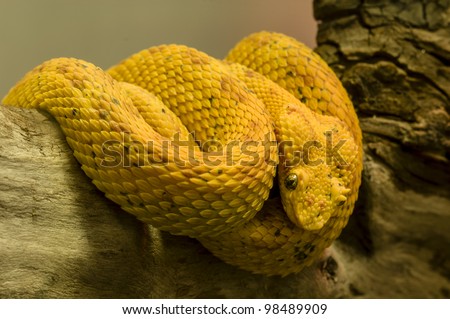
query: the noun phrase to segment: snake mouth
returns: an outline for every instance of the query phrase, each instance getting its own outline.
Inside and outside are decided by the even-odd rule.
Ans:
[[[331,215],[331,210],[324,206],[328,205],[322,201],[319,201],[315,206],[321,206],[325,208],[323,210],[319,209],[305,209],[304,204],[298,206],[303,206],[298,208],[299,213],[296,214],[298,222],[301,226],[300,227],[308,231],[318,231],[323,228],[328,221]]]
[[[290,221],[297,227],[309,231],[320,231],[328,221],[331,216],[332,210],[331,203],[321,196],[316,196],[304,192],[299,196],[288,198],[282,198],[283,207]]]
[[[308,231],[318,231],[322,229],[329,220],[335,211],[345,204],[350,190],[340,183],[336,178],[332,178],[330,191],[328,195],[324,195],[320,190],[316,190],[316,196],[313,192],[309,193],[305,190],[299,198],[292,198],[288,201],[291,203],[290,207],[286,207],[286,212],[293,223],[302,228]]]
[[[312,207],[308,207],[311,203],[309,199],[305,199],[304,201],[299,201],[296,205],[282,200],[285,211],[288,217],[293,224],[297,227],[303,229],[307,231],[318,231],[322,229],[329,219],[331,215],[331,209],[325,206],[328,205],[322,201],[320,201],[312,205]],[[316,206],[322,206],[322,209],[317,209]]]

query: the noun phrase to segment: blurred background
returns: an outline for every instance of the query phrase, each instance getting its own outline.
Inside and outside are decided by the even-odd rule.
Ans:
[[[75,1],[61,0],[0,0],[0,99],[28,71],[45,60],[63,56],[82,58],[103,68],[107,68],[134,53],[153,45],[173,43],[189,45],[218,58],[223,58],[236,42],[250,33],[263,30],[281,32],[294,37],[311,47],[315,48],[316,23],[313,18],[312,0],[118,0],[79,0]]]

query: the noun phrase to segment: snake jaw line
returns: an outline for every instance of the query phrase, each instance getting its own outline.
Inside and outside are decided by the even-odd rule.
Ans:
[[[281,175],[279,178],[283,179],[284,173],[288,176],[294,174],[298,176],[298,187],[294,190],[289,189],[284,185],[282,185],[280,180],[280,188],[281,198],[285,212],[292,223],[298,227],[310,231],[317,231],[321,229],[330,218],[335,206],[333,197],[325,195],[332,192],[332,185],[325,187],[322,181],[324,174],[318,174],[317,171],[326,171],[327,167],[322,167],[317,169],[304,166],[294,168],[290,168],[286,172],[279,170]]]

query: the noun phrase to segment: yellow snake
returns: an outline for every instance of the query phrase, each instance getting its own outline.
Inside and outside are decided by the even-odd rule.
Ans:
[[[126,59],[106,72],[88,62],[72,58],[56,58],[43,63],[28,73],[3,99],[3,104],[45,110],[52,114],[60,125],[83,170],[106,196],[139,219],[165,231],[196,238],[215,255],[224,261],[255,273],[270,275],[285,275],[298,272],[318,258],[340,233],[352,212],[360,184],[362,164],[361,133],[353,106],[338,78],[319,56],[294,39],[280,33],[258,32],[240,41],[229,53],[224,62],[199,51],[182,45],[161,45],[144,50]],[[275,179],[278,190],[269,195]]]

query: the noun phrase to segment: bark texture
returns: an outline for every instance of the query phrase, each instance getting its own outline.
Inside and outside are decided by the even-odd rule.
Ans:
[[[57,124],[48,116],[35,110],[0,107],[0,298],[252,298],[417,297],[450,298],[450,175],[448,162],[450,146],[449,132],[450,84],[450,1],[411,1],[315,0],[315,17],[320,20],[317,52],[326,59],[342,79],[356,106],[364,133],[365,159],[363,182],[356,210],[343,234],[318,262],[300,274],[284,278],[253,275],[225,264],[214,257],[195,240],[169,235],[137,221],[105,198],[86,177],[73,157]]]
[[[364,136],[365,156],[363,183],[357,209],[337,246],[347,252],[345,267],[353,271],[347,273],[351,290],[355,296],[402,297],[450,297],[449,283],[450,277],[450,172],[449,168],[450,138],[449,110],[450,106],[450,1],[384,0],[350,0],[344,1],[316,0],[314,4],[315,18],[320,21],[317,52],[328,62],[340,77],[351,96],[357,110]]]

